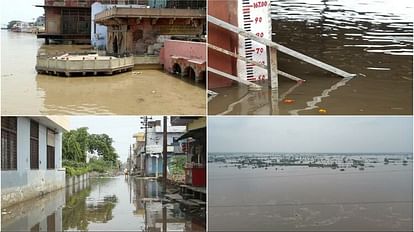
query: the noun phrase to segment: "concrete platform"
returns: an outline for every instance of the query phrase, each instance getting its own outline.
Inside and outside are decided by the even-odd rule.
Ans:
[[[131,71],[134,66],[134,57],[125,57],[119,58],[111,56],[100,56],[96,54],[82,55],[75,55],[65,54],[61,56],[48,57],[46,56],[37,56],[36,70],[38,73],[42,73],[51,75],[55,75],[59,76],[62,75],[67,77],[75,75],[93,75],[104,74],[111,75],[122,72]]]

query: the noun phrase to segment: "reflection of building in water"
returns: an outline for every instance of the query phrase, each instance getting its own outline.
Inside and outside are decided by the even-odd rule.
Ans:
[[[88,230],[89,223],[105,223],[113,219],[113,209],[118,201],[117,195],[91,195],[96,189],[110,180],[111,179],[94,179],[90,180],[87,180],[78,184],[77,191],[73,193],[70,189],[66,194],[68,195],[65,207],[63,209],[63,230],[81,230],[83,231]],[[89,186],[92,180],[94,183],[94,187]]]
[[[62,132],[66,130],[68,122],[65,117],[1,117],[1,132],[2,136],[1,157],[1,185],[2,207],[7,207],[22,201],[37,197],[64,187],[65,185],[65,169],[62,168]]]
[[[143,179],[133,178],[130,183],[133,189],[134,196],[133,197],[133,203],[135,207],[134,215],[141,215],[144,219],[145,227],[145,231],[205,231],[203,224],[189,216],[180,209],[179,203],[170,203],[164,204],[160,201],[163,194],[163,188],[160,182],[153,180],[154,181]]]
[[[62,208],[65,203],[65,190],[60,190],[52,193],[48,194],[43,197],[23,202],[12,206],[3,210],[2,217],[1,230],[4,231],[63,231],[62,222]]]

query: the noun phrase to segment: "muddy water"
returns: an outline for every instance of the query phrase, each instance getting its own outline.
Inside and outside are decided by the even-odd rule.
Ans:
[[[72,230],[91,231],[101,230],[110,231],[118,231],[122,230],[135,231],[161,231],[160,229],[166,227],[168,231],[205,231],[205,219],[198,219],[191,215],[187,215],[182,212],[177,204],[162,204],[160,201],[163,189],[160,183],[150,180],[134,178],[126,179],[122,176],[113,178],[93,178],[84,183],[48,194],[41,198],[23,203],[3,210],[1,231],[26,231],[38,228],[41,232],[54,227],[54,231]]]
[[[259,92],[248,92],[246,88],[236,86],[231,88],[213,89],[220,94],[209,103],[209,114],[320,114],[319,109],[323,109],[322,113],[333,114],[412,114],[412,97],[413,73],[412,69],[413,39],[412,35],[413,19],[411,13],[413,9],[412,1],[405,0],[396,4],[389,0],[376,1],[372,0],[357,1],[343,0],[339,1],[307,0],[272,1],[272,10],[274,41],[293,49],[357,75],[353,80],[345,80],[299,61],[291,57],[279,53],[278,61],[280,70],[293,74],[306,80],[305,84],[297,85],[283,77],[279,77],[280,83],[280,88],[278,93],[269,92],[267,88]],[[268,83],[259,83],[266,86]]]
[[[11,115],[68,114],[175,114],[179,115],[183,114],[194,115],[205,114],[205,86],[195,84],[190,80],[182,80],[158,70],[139,70],[139,72],[130,72],[112,76],[60,78],[54,76],[38,75],[35,70],[36,56],[39,51],[51,54],[60,53],[67,51],[87,51],[90,47],[69,45],[60,46],[54,45],[43,45],[44,40],[36,39],[36,35],[2,31],[1,40],[2,51],[1,56],[1,80],[2,114]]]
[[[362,171],[356,168],[346,168],[344,172],[337,169],[309,167],[278,166],[276,171],[274,167],[267,168],[239,168],[217,163],[209,163],[209,230],[214,231],[336,231],[412,231],[413,227],[412,200],[413,189],[412,180],[412,162],[405,166],[401,164],[374,164],[376,167],[366,167]]]

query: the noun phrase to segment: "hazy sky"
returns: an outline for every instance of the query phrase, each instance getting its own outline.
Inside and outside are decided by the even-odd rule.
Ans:
[[[209,117],[208,122],[208,146],[209,152],[307,152],[315,153],[318,152],[411,152],[413,149],[412,145],[413,137],[412,133],[413,129],[413,122],[411,117]]]
[[[102,134],[104,133],[111,137],[114,141],[113,145],[117,152],[121,161],[125,163],[129,155],[129,146],[136,142],[132,136],[136,133],[140,131],[145,131],[142,129],[140,129],[141,125],[140,120],[141,122],[140,116],[70,116],[70,129],[76,129],[82,127],[89,127],[88,132],[91,134]],[[150,116],[154,120],[162,120],[162,116]],[[167,125],[171,125],[169,121]]]
[[[1,8],[0,12],[1,18],[0,24],[6,24],[12,20],[33,21],[33,19],[44,14],[44,8],[34,7],[34,5],[43,5],[45,0],[1,0],[0,3]]]

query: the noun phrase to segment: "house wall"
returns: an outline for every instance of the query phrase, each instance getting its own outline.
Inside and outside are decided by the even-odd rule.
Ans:
[[[19,117],[17,120],[17,170],[11,170],[1,171],[1,189],[2,207],[7,207],[18,202],[36,197],[63,187],[65,186],[65,170],[61,168],[62,154],[62,134],[60,131],[55,137],[55,169],[47,169],[46,166],[47,162],[46,155],[46,134],[47,128],[43,125],[39,123],[39,170],[30,170],[30,118]]]
[[[200,42],[194,42],[174,40],[167,40],[164,42],[164,46],[160,55],[160,63],[164,65],[164,70],[168,72],[172,72],[173,63],[171,57],[174,56],[179,56],[206,61],[206,43]]]
[[[45,29],[46,33],[53,34],[60,34],[61,32],[61,9],[59,8],[46,8],[45,11],[45,20],[46,24],[45,25]]]
[[[156,157],[152,157],[149,155],[147,155],[146,174],[150,176],[155,176],[158,168],[158,175],[161,176],[163,175],[163,161],[162,154],[157,154],[159,155],[158,162],[158,167],[157,164],[157,159]],[[168,156],[168,160],[167,164],[169,163],[173,153],[168,153],[167,156]],[[167,169],[168,171],[168,168]]]

